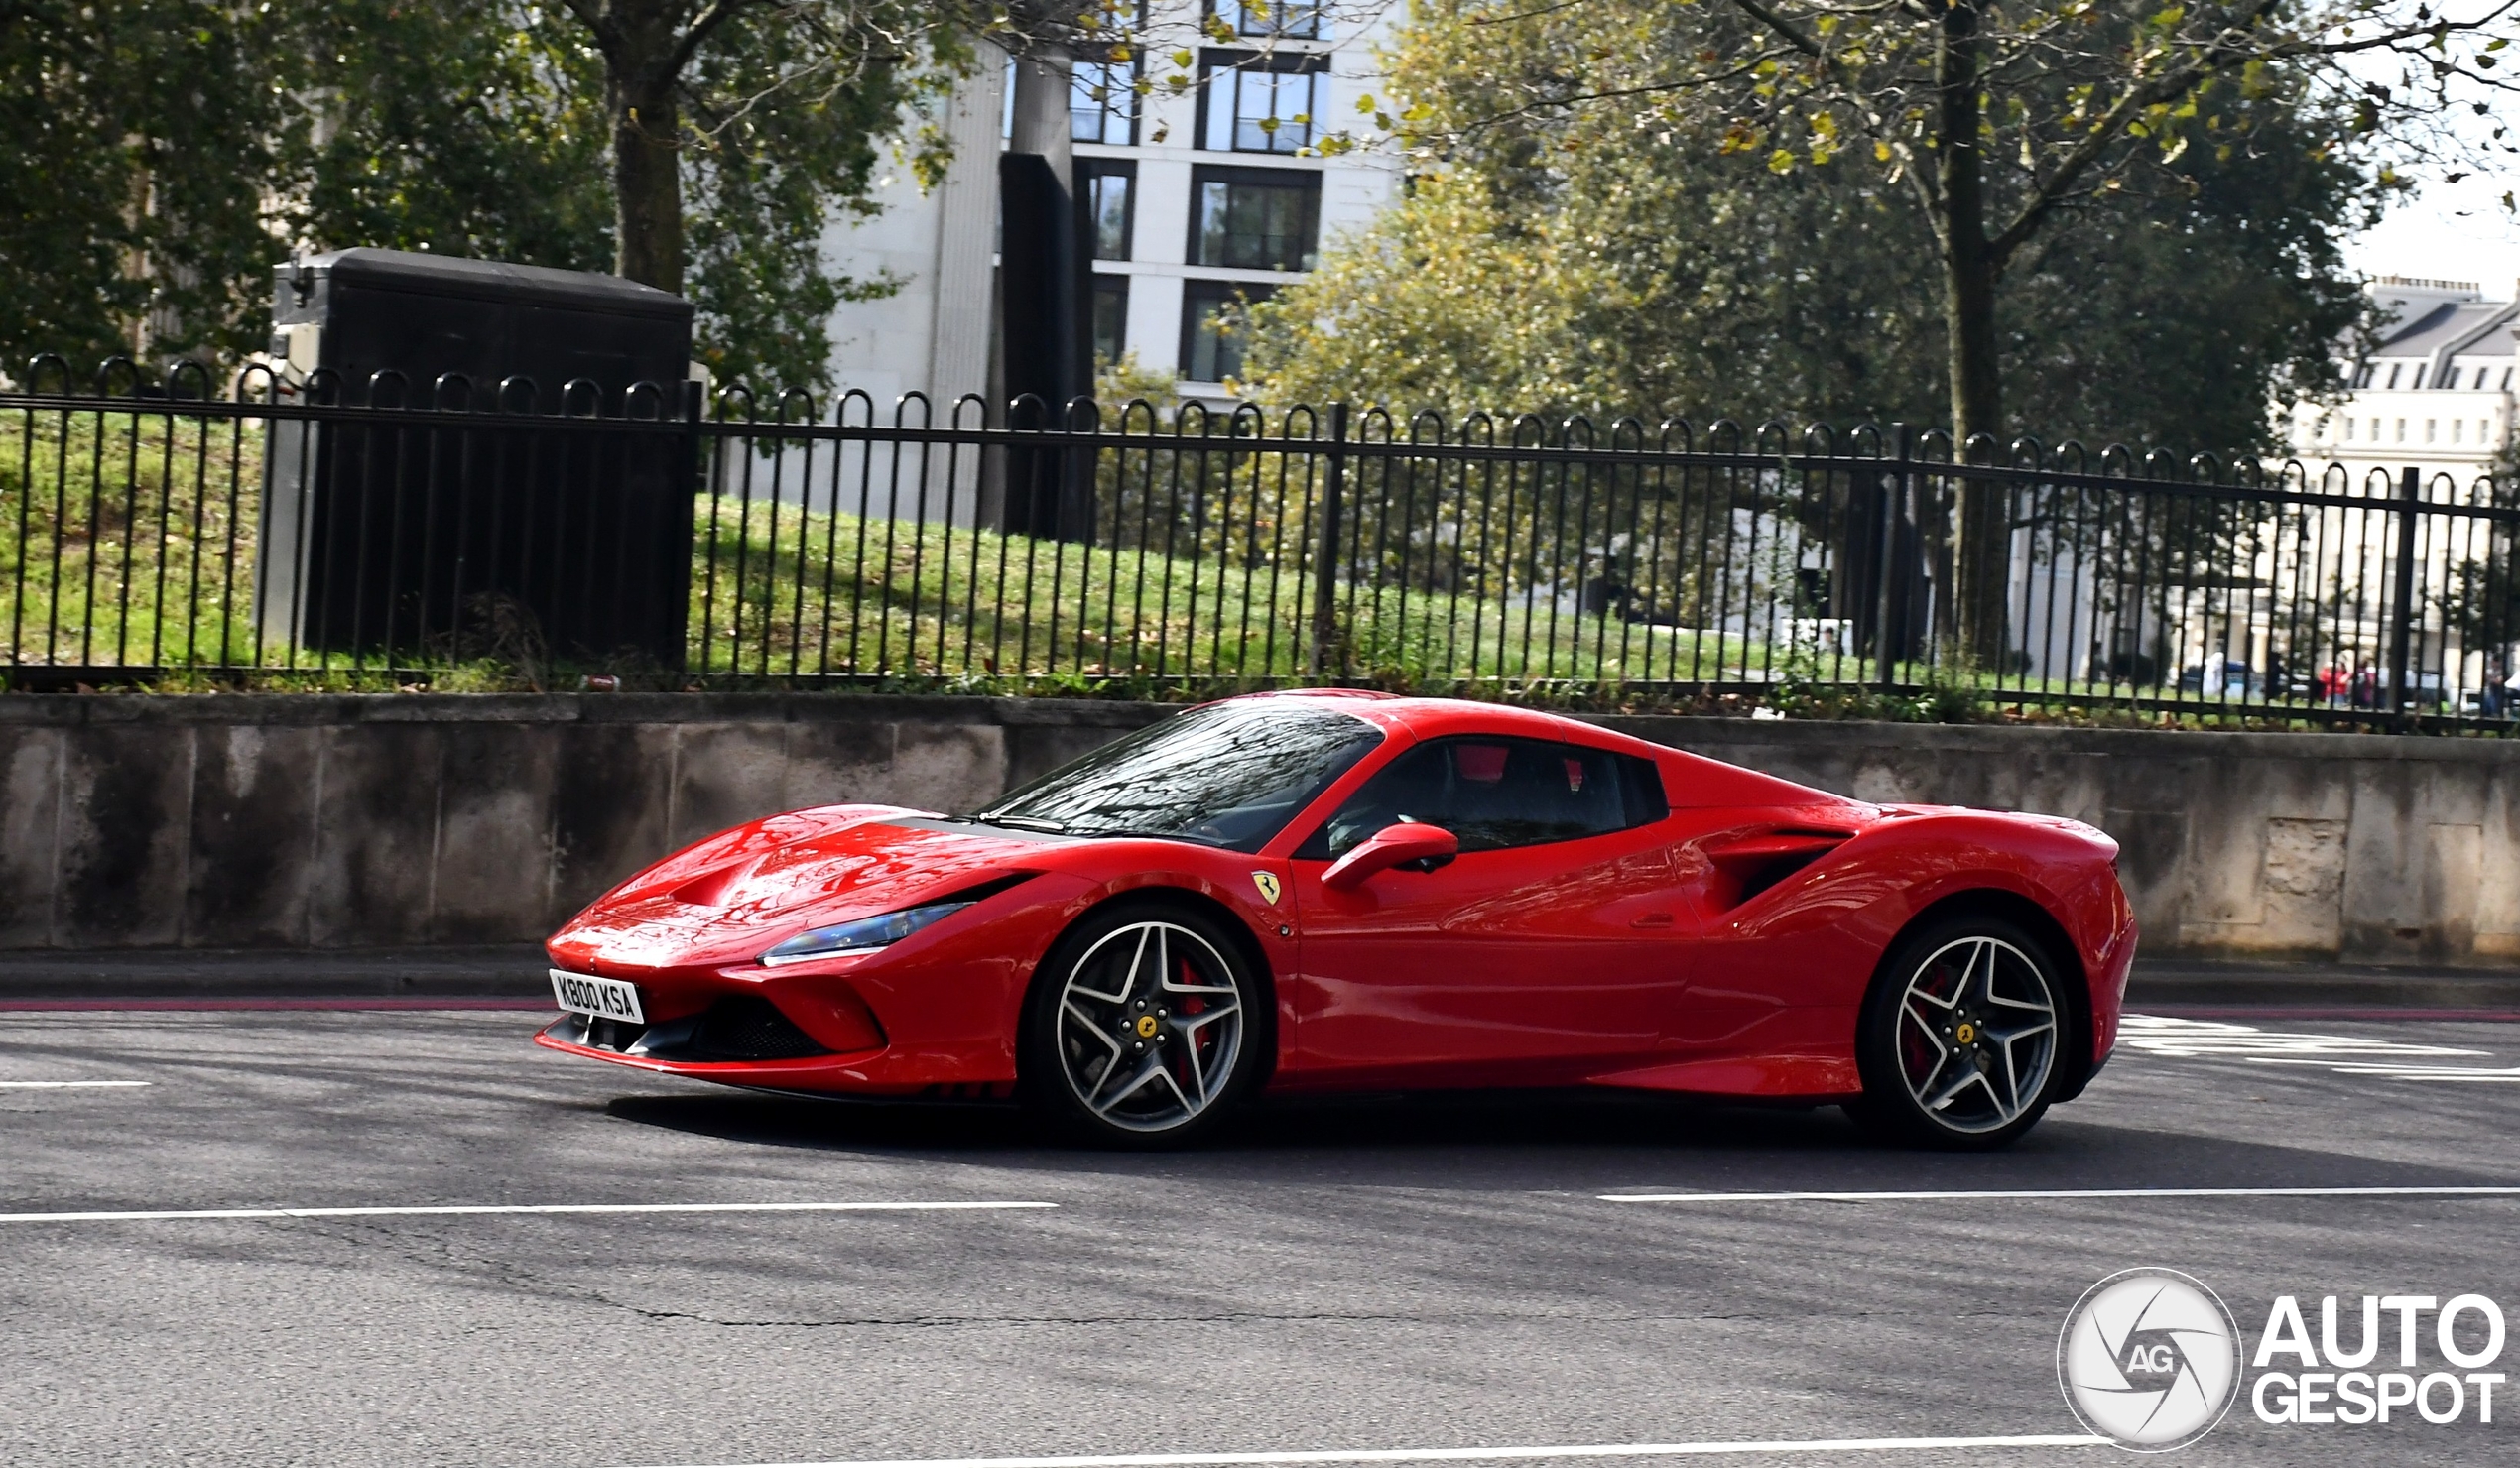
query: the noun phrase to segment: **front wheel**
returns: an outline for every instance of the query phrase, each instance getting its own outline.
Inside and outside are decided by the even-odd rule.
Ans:
[[[2032,1128],[2051,1103],[2060,1085],[2071,1018],[2057,964],[2041,943],[2015,924],[1990,917],[1961,917],[1933,924],[1898,943],[1866,998],[1858,1039],[1858,1058],[1865,1089],[1858,1119],[1895,1141],[1952,1150],[1990,1150],[2007,1145]]]
[[[1036,975],[1028,1002],[1018,1073],[1028,1105],[1069,1135],[1099,1145],[1142,1148],[1177,1145],[1206,1130],[1248,1091],[1261,1066],[1255,1045],[1269,1033],[1261,985],[1229,935],[1204,915],[1174,904],[1135,904],[1090,917],[1057,944]]]

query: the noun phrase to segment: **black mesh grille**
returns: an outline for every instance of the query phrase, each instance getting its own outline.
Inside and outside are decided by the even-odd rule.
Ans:
[[[721,999],[702,1016],[687,1047],[696,1057],[730,1060],[785,1059],[829,1053],[764,998],[746,996]]]

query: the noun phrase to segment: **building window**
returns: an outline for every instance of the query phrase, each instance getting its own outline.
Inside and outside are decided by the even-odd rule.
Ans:
[[[1307,271],[1315,268],[1321,177],[1316,173],[1275,170],[1203,168],[1194,171],[1194,203],[1188,254],[1192,265],[1275,271]]]
[[[2451,441],[2455,444],[2463,442],[2463,420],[2452,420],[2451,425]]]
[[[1323,0],[1212,0],[1210,12],[1242,36],[1324,41],[1333,39],[1328,18],[1323,15]]]
[[[2502,376],[2501,388],[2507,391],[2512,387],[2514,368],[2506,368]]]
[[[2425,384],[2425,374],[2428,369],[2427,364],[2418,364],[2414,378],[2410,386],[2410,390],[2421,390]]]
[[[1127,260],[1132,258],[1132,204],[1136,165],[1131,161],[1076,159],[1077,197],[1091,258],[1098,260]]]
[[[1081,59],[1073,63],[1071,94],[1071,141],[1126,146],[1136,144],[1138,105],[1136,63]]]
[[[2365,363],[2360,367],[2353,384],[2357,388],[2368,388],[2372,383],[2376,368],[2375,364]]]
[[[1267,300],[1274,293],[1267,286],[1225,282],[1192,280],[1185,283],[1181,368],[1184,378],[1209,383],[1241,376],[1249,334],[1244,313],[1246,306]]]
[[[2454,365],[2449,371],[2447,376],[2442,385],[2445,389],[2454,390],[2457,388],[2461,375],[2461,369]]]
[[[1206,61],[1206,84],[1202,91],[1202,147],[1208,151],[1293,154],[1310,146],[1327,113],[1329,75],[1322,56],[1221,56]]]
[[[1113,275],[1094,275],[1091,284],[1091,320],[1092,344],[1098,370],[1121,361],[1126,352],[1126,326],[1129,277]]]
[[[2398,418],[2394,423],[2395,441],[2402,443],[2406,441],[2407,428],[2407,420]]]
[[[2350,417],[2343,421],[2343,437],[2345,442],[2352,442],[2355,438],[2355,421]]]
[[[2387,389],[2393,390],[2398,387],[2401,372],[2403,367],[2402,363],[2392,363],[2390,369],[2388,380],[2386,385]]]

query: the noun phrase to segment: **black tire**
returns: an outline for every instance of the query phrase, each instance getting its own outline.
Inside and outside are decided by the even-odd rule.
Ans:
[[[1061,937],[1036,970],[1025,1004],[1018,1058],[1019,1095],[1036,1118],[1069,1140],[1106,1148],[1146,1150],[1183,1146],[1206,1134],[1247,1099],[1263,1075],[1274,1040],[1273,1003],[1266,983],[1223,923],[1187,902],[1137,898],[1097,910]]]
[[[1870,1133],[1885,1142],[1943,1150],[1985,1151],[2006,1147],[2032,1128],[2058,1096],[2076,1039],[2065,969],[2046,944],[2017,924],[1991,915],[1962,914],[1932,921],[1902,936],[1885,958],[1863,1004],[1856,1044],[1864,1098],[1846,1109]]]

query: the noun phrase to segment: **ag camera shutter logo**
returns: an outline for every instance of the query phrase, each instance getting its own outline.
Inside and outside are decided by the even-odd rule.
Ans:
[[[2239,1393],[2241,1342],[2234,1318],[2213,1291],[2189,1276],[2165,1269],[2141,1268],[2114,1274],[2088,1289],[2069,1313],[2058,1347],[2058,1377],[2068,1405],[2084,1426],[2130,1450],[2149,1452],[2171,1451],[2197,1441],[2221,1420]]]

